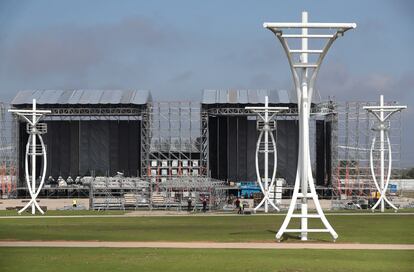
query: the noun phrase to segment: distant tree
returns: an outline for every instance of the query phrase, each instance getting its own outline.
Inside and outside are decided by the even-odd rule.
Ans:
[[[410,178],[410,179],[414,178],[414,167],[408,170],[403,174],[403,178]]]

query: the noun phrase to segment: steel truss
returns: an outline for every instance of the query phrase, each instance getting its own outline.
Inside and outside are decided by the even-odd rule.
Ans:
[[[208,159],[208,122],[207,115],[200,110],[200,104],[192,102],[152,102],[142,116],[141,144],[142,152],[141,164],[142,176],[151,182],[150,190],[155,194],[159,193],[161,183],[170,182],[175,178],[198,177],[207,177]]]
[[[143,110],[141,107],[83,107],[74,107],[72,108],[68,107],[60,108],[52,107],[50,116],[57,116],[61,117],[66,116],[136,116],[140,115]]]
[[[9,107],[7,104],[0,102],[0,186],[1,194],[0,194],[2,198],[12,198],[16,196],[17,181],[18,173],[18,147],[17,143],[18,135],[17,123],[16,118],[11,115],[8,111]]]

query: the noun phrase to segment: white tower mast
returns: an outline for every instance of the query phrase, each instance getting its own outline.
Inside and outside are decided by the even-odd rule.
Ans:
[[[287,215],[281,227],[276,235],[276,239],[280,240],[284,232],[294,232],[301,233],[301,240],[307,240],[309,232],[329,232],[335,241],[338,236],[327,220],[320,206],[313,179],[311,167],[309,145],[309,120],[312,96],[317,75],[322,62],[333,42],[339,37],[343,35],[345,31],[356,28],[356,23],[308,23],[308,14],[306,11],[302,13],[302,22],[298,23],[264,23],[264,27],[272,31],[280,41],[284,49],[288,59],[293,77],[295,89],[297,93],[299,116],[299,144],[298,165],[293,195]],[[308,229],[308,218],[320,218],[326,229]],[[308,48],[308,39],[321,40],[328,40],[323,48],[317,50]],[[291,218],[301,218],[301,229],[287,229]],[[301,39],[301,49],[290,49],[287,39]],[[308,199],[313,199],[318,214],[308,214]],[[334,30],[334,34],[309,34],[309,29],[330,30]],[[301,214],[293,214],[298,197],[301,199]],[[289,29],[301,29],[301,34],[286,34],[283,32]],[[315,63],[309,63],[308,58],[310,53],[317,56]],[[297,59],[299,53],[299,62]]]
[[[275,210],[279,211],[279,208],[270,199],[270,192],[269,188],[273,188],[276,177],[277,163],[277,157],[276,142],[273,135],[271,131],[270,123],[276,114],[283,110],[288,110],[288,107],[269,107],[268,102],[268,96],[265,96],[265,107],[246,107],[246,109],[258,114],[259,118],[263,121],[264,125],[260,132],[256,147],[255,162],[257,178],[258,183],[264,196],[262,200],[254,209],[255,213],[264,203],[265,213],[268,213],[268,209],[269,203]],[[264,133],[264,178],[263,182],[262,179],[259,168],[259,158],[260,146],[262,139]],[[269,153],[274,153],[274,159],[272,177],[269,183],[269,179],[268,166],[269,162]],[[273,149],[271,152],[269,149],[269,134],[272,142]],[[269,115],[270,112],[273,115]]]
[[[370,152],[370,164],[371,172],[375,186],[380,194],[380,197],[376,203],[372,208],[372,211],[376,211],[375,210],[380,203],[381,205],[381,212],[385,212],[384,211],[386,201],[396,212],[397,208],[387,199],[386,195],[386,191],[390,180],[392,167],[392,154],[391,145],[388,132],[389,127],[386,124],[387,120],[391,117],[391,115],[397,112],[407,108],[407,106],[384,106],[384,98],[382,94],[380,97],[380,106],[368,106],[362,107],[366,110],[371,113],[377,118],[378,122],[378,127],[373,129],[379,131],[380,135],[380,185],[378,185],[374,169],[373,153],[375,146],[376,140],[376,136],[374,136],[371,147]],[[388,168],[386,182],[385,179],[385,137],[387,142],[388,160]]]
[[[47,132],[46,124],[40,124],[39,121],[44,115],[52,112],[49,110],[37,110],[36,105],[36,101],[34,98],[32,104],[32,109],[29,110],[12,109],[8,111],[14,113],[19,116],[21,116],[28,124],[26,132],[30,135],[26,146],[25,165],[25,177],[31,198],[31,199],[22,209],[18,211],[19,214],[31,206],[32,214],[35,214],[36,207],[43,215],[44,213],[37,202],[36,199],[43,185],[45,179],[47,164],[47,158],[46,149],[41,135]],[[36,156],[43,156],[43,169],[41,173],[41,179],[39,187],[36,190]],[[31,173],[29,173],[29,157],[30,155],[31,167]],[[39,138],[40,146],[37,145],[37,137]]]

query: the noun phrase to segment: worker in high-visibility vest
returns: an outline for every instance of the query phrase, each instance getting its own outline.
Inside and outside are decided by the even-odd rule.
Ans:
[[[244,212],[244,205],[242,201],[240,201],[238,214],[243,214]]]
[[[78,200],[74,199],[73,198],[72,203],[73,208],[76,208],[77,206],[77,201]]]

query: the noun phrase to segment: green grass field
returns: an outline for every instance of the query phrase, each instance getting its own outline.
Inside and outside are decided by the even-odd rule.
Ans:
[[[0,240],[76,240],[123,241],[204,241],[227,242],[252,242],[265,241],[270,242],[274,241],[275,232],[281,226],[284,216],[166,216],[159,217],[77,218],[6,218],[0,219]],[[414,244],[414,215],[328,215],[327,217],[339,235],[338,242],[365,243],[391,243]],[[309,234],[310,239],[321,241],[332,241],[329,234],[316,234]],[[320,227],[319,220],[311,219],[310,227]],[[297,241],[294,235],[284,237],[288,241]],[[298,219],[292,227],[298,227]]]
[[[179,272],[188,271],[206,272],[215,271],[236,271],[240,272],[249,271],[255,272],[266,271],[299,271],[303,272],[310,271],[320,271],[343,272],[356,271],[360,272],[369,271],[391,271],[396,272],[413,271],[413,251],[370,251],[348,250],[266,250],[190,249],[145,249],[71,248],[0,248],[0,267],[2,272],[15,271],[46,272],[51,271],[69,272],[78,271],[98,272],[107,271],[175,271]]]
[[[87,248],[0,248],[0,271],[30,271],[35,272],[64,271],[184,271],[303,271],[414,271],[414,251],[354,250],[272,250],[230,249],[163,249]],[[137,241],[204,241],[227,242],[273,242],[275,233],[285,216],[272,215],[260,216],[251,216],[182,216],[136,217],[72,217],[4,218],[0,219],[0,240],[64,240]],[[326,215],[340,236],[337,243],[391,243],[414,244],[414,215],[367,214],[359,215],[332,215]],[[123,215],[123,211],[111,212],[82,211],[78,212],[56,211],[46,215]],[[329,234],[310,234],[310,238],[316,241],[331,241]],[[295,236],[289,236],[285,239],[289,242],[299,241]],[[310,227],[319,227],[319,223],[310,223]],[[0,215],[15,215],[15,213],[4,212]],[[298,221],[292,226],[297,227]]]

